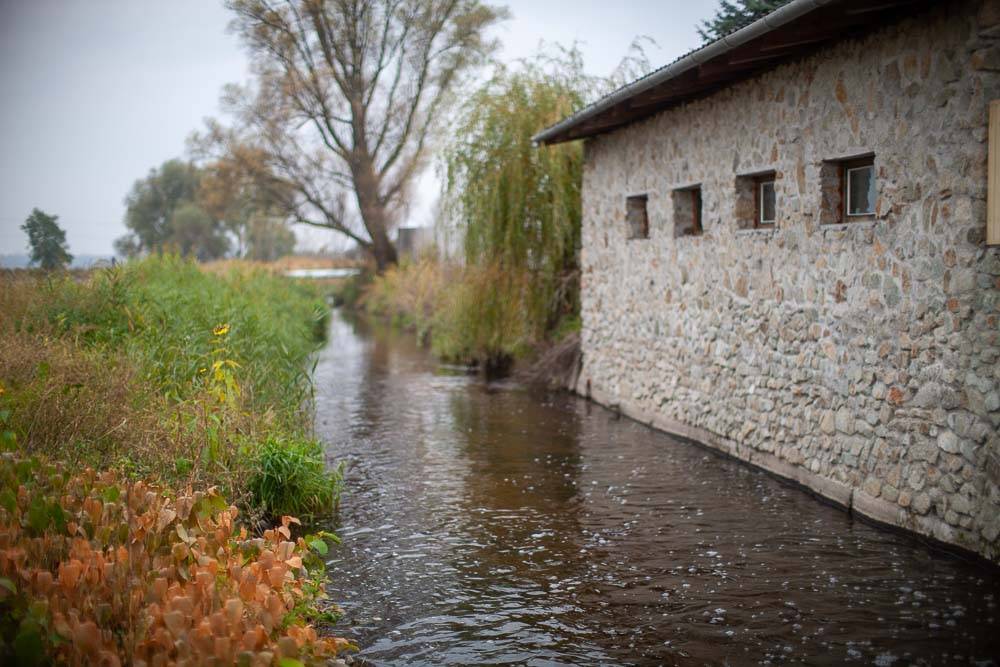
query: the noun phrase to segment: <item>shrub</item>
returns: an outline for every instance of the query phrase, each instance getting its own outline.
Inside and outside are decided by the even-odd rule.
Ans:
[[[334,304],[338,306],[345,306],[349,308],[355,308],[359,306],[366,287],[371,282],[372,274],[362,269],[358,274],[330,283],[329,288],[329,295]]]
[[[441,304],[441,298],[446,285],[459,276],[459,272],[431,259],[424,258],[419,261],[390,268],[368,285],[361,300],[367,312],[390,320],[396,325],[415,332],[420,340],[427,341]]]
[[[368,313],[387,319],[398,326],[415,331],[421,341],[429,343],[435,354],[449,361],[481,365],[488,369],[502,368],[542,340],[543,333],[533,318],[528,304],[532,298],[531,276],[525,271],[503,269],[499,263],[492,262],[462,266],[449,265],[432,259],[423,260],[389,269],[370,284],[362,300]]]
[[[277,438],[271,437],[256,452],[249,487],[256,504],[273,516],[292,514],[299,516],[309,516],[332,512],[339,501],[342,479],[341,469],[327,471],[321,446],[316,441]]]
[[[318,663],[350,646],[345,639],[319,638],[309,621],[331,617],[322,610],[322,558],[328,548],[322,536],[292,538],[292,527],[298,520],[285,516],[280,526],[252,539],[236,522],[237,511],[213,489],[178,493],[142,482],[125,482],[112,472],[96,473],[90,468],[76,475],[38,458],[18,457],[6,452],[0,460],[0,661],[26,665],[56,662],[75,664],[245,664],[256,665]]]
[[[464,267],[460,280],[450,284],[442,294],[439,308],[434,319],[433,351],[443,358],[466,363],[481,363],[487,370],[504,368],[512,359],[521,355],[534,343],[540,341],[540,333],[533,324],[527,303],[531,298],[530,276],[520,271],[505,271],[496,263]]]

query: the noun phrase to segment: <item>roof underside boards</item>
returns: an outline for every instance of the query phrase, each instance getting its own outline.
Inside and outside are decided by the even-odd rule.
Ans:
[[[677,104],[704,96],[785,61],[811,52],[827,44],[858,35],[912,14],[916,9],[933,3],[928,0],[794,0],[761,19],[682,57],[676,61],[610,94],[534,137],[535,143],[554,144],[602,134],[647,117]]]

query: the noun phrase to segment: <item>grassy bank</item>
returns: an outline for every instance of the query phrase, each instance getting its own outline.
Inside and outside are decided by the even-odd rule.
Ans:
[[[502,269],[496,264],[456,265],[429,259],[396,267],[373,279],[362,291],[358,304],[366,312],[415,333],[440,358],[450,361],[480,366],[488,370],[506,370],[517,360],[532,357],[579,329],[579,318],[572,312],[566,313],[552,303],[540,302],[530,272]],[[550,316],[553,312],[560,315],[556,320]]]
[[[0,301],[0,347],[0,381],[5,386],[9,424],[21,451],[167,483],[217,485],[242,508],[256,514],[310,513],[327,511],[336,500],[338,479],[326,472],[321,450],[311,438],[309,358],[323,338],[326,310],[321,300],[308,287],[255,270],[236,267],[222,275],[208,275],[191,263],[167,256],[95,271],[82,278],[19,272],[6,274]]]

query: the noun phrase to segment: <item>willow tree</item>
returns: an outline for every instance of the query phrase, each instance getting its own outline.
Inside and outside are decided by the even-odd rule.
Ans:
[[[424,164],[426,152],[454,92],[497,46],[486,31],[505,15],[504,10],[476,0],[229,0],[228,6],[235,14],[233,27],[250,49],[255,81],[250,87],[229,87],[224,98],[237,123],[230,133],[214,131],[227,144],[241,147],[233,155],[253,157],[245,165],[264,182],[280,183],[287,216],[295,221],[341,232],[372,254],[379,271],[396,262],[397,253],[388,233],[406,202],[410,185]]]
[[[564,118],[582,106],[593,91],[594,81],[583,74],[579,52],[569,51],[556,58],[548,57],[520,63],[516,68],[500,68],[491,79],[467,101],[446,151],[447,198],[455,208],[453,218],[459,221],[468,265],[494,265],[500,269],[499,274],[510,278],[508,287],[527,286],[526,304],[534,334],[539,335],[555,326],[561,318],[578,312],[578,254],[581,216],[582,146],[578,141],[541,149],[532,145],[531,137],[541,129]]]

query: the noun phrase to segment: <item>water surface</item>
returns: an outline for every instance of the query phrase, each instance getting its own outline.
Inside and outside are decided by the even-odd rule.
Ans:
[[[1000,586],[996,570],[931,549],[912,538],[872,527],[758,471],[651,429],[576,397],[481,379],[437,363],[409,338],[334,315],[328,344],[317,366],[317,427],[332,461],[346,460],[349,467],[338,531],[344,543],[331,552],[331,595],[346,611],[338,630],[364,647],[361,655],[376,665],[425,664],[597,665],[602,664],[994,664],[1000,650],[997,616]]]

